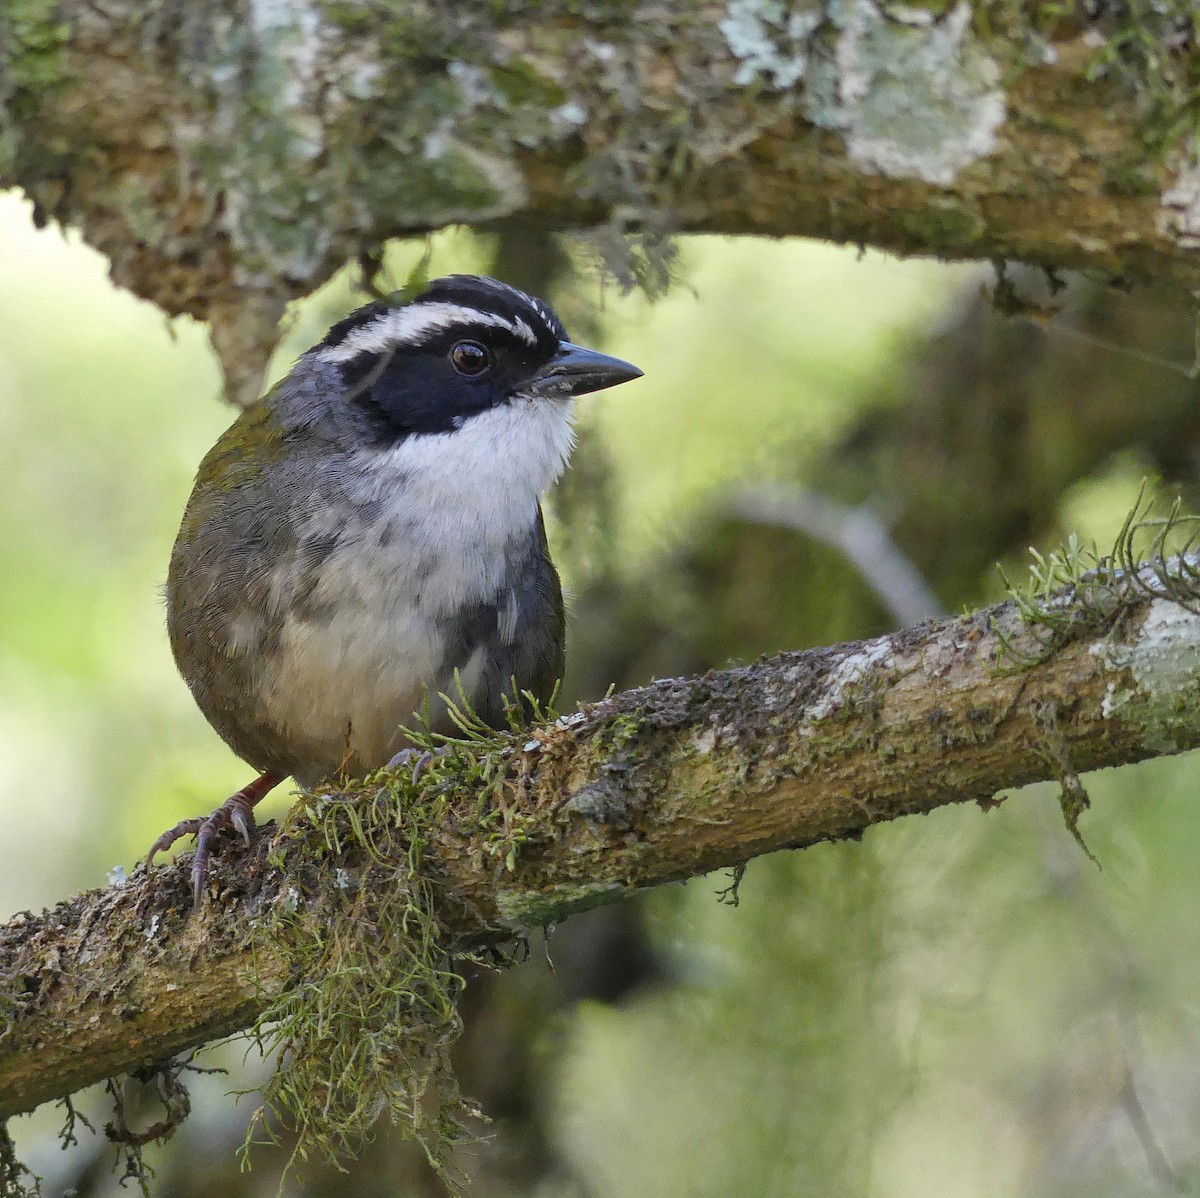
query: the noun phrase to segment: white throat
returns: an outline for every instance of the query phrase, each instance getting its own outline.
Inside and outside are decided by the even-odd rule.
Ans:
[[[502,578],[506,562],[505,547],[517,539],[531,535],[540,497],[564,470],[574,442],[572,402],[519,397],[466,419],[460,428],[447,433],[412,436],[389,448],[360,451],[370,467],[359,476],[359,498],[382,503],[383,523],[392,525],[395,543],[414,566],[419,559],[426,574],[422,589],[424,603],[449,610],[491,595]]]
[[[572,402],[518,397],[465,419],[461,427],[447,433],[412,436],[381,453],[385,460],[375,463],[398,480],[402,475],[406,508],[430,513],[450,525],[474,524],[490,543],[527,530],[539,498],[563,472],[574,444]]]

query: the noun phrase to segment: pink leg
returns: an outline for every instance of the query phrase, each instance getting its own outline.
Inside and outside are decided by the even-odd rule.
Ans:
[[[255,826],[253,807],[283,780],[283,776],[270,773],[263,773],[228,799],[208,816],[184,820],[162,834],[151,847],[146,859],[151,865],[155,856],[171,847],[179,839],[187,835],[197,835],[197,846],[192,865],[194,903],[198,908],[204,893],[212,844],[223,829],[231,828],[240,833],[248,846]]]

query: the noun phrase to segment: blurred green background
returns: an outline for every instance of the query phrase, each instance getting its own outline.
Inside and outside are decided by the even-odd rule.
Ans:
[[[872,830],[861,844],[825,846],[753,862],[735,908],[717,901],[725,878],[703,878],[567,924],[527,965],[469,988],[460,1070],[495,1121],[493,1140],[466,1162],[474,1194],[649,1198],[662,1195],[1095,1196],[1200,1192],[1200,1074],[1196,763],[1190,756],[1092,776],[1084,833],[1103,870],[1089,864],[1063,829],[1052,788],[1029,788],[987,816],[972,806]],[[578,243],[514,278],[524,233],[435,237],[431,271],[487,269],[548,291],[574,334],[640,364],[646,380],[584,401],[578,462],[551,504],[552,537],[572,600],[567,689],[572,700],[669,674],[885,630],[894,623],[843,555],[803,533],[748,521],[737,504],[742,487],[767,480],[872,507],[950,611],[997,597],[993,561],[1021,564],[1027,544],[1050,548],[1068,531],[1110,540],[1146,473],[1191,496],[1200,449],[1196,386],[1178,370],[1133,355],[1188,361],[1191,317],[1178,297],[1113,294],[1072,279],[1061,319],[1089,341],[1002,319],[979,296],[985,272],[794,242],[685,239],[675,287],[657,304],[607,288]],[[55,229],[36,231],[19,197],[0,195],[0,813],[6,850],[0,885],[3,914],[38,908],[132,866],[163,827],[211,808],[248,777],[200,717],[169,659],[159,586],[195,464],[230,417],[204,331],[114,289],[100,257]],[[219,1057],[234,1073],[196,1082],[194,1116],[172,1143],[150,1155],[162,1195],[274,1194],[281,1154],[264,1149],[243,1173],[234,1155],[251,1102],[225,1096],[262,1073],[237,1047]],[[349,1176],[317,1167],[283,1183],[287,1194],[434,1194],[436,1187],[398,1138],[384,1133]],[[102,1136],[60,1153],[51,1111],[12,1129],[49,1193],[117,1191]],[[361,298],[349,272],[297,307],[275,375]],[[400,284],[425,247],[405,244],[388,256],[390,282]],[[82,1102],[103,1121],[103,1096]]]

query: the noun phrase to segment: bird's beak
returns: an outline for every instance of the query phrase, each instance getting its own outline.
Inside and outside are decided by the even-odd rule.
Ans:
[[[639,368],[620,359],[563,341],[552,360],[534,375],[525,388],[528,393],[540,398],[568,398],[601,390],[641,377],[643,373]]]

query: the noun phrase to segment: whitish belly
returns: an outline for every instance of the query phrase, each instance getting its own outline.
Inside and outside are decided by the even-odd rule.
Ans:
[[[261,679],[260,703],[263,715],[294,751],[296,777],[305,783],[344,769],[356,774],[384,765],[406,742],[401,726],[411,727],[427,706],[434,727],[445,730],[445,705],[437,696],[457,686],[447,662],[445,629],[452,628],[457,614],[446,598],[451,590],[474,597],[495,590],[499,580],[487,568],[477,568],[467,583],[456,577],[453,588],[445,585],[446,554],[413,554],[411,544],[403,555],[357,550],[352,563],[336,551],[326,562],[306,604],[285,618],[275,654]],[[472,697],[483,676],[483,655],[480,651],[459,667],[463,693]],[[462,554],[450,556],[451,567],[461,568]]]
[[[383,765],[404,743],[400,725],[412,725],[415,711],[421,706],[426,686],[436,682],[442,659],[442,642],[431,622],[414,610],[379,617],[363,612],[335,614],[326,620],[290,621],[285,624],[269,677],[264,679],[263,714],[297,750],[296,774],[325,775],[345,765],[354,773]]]

